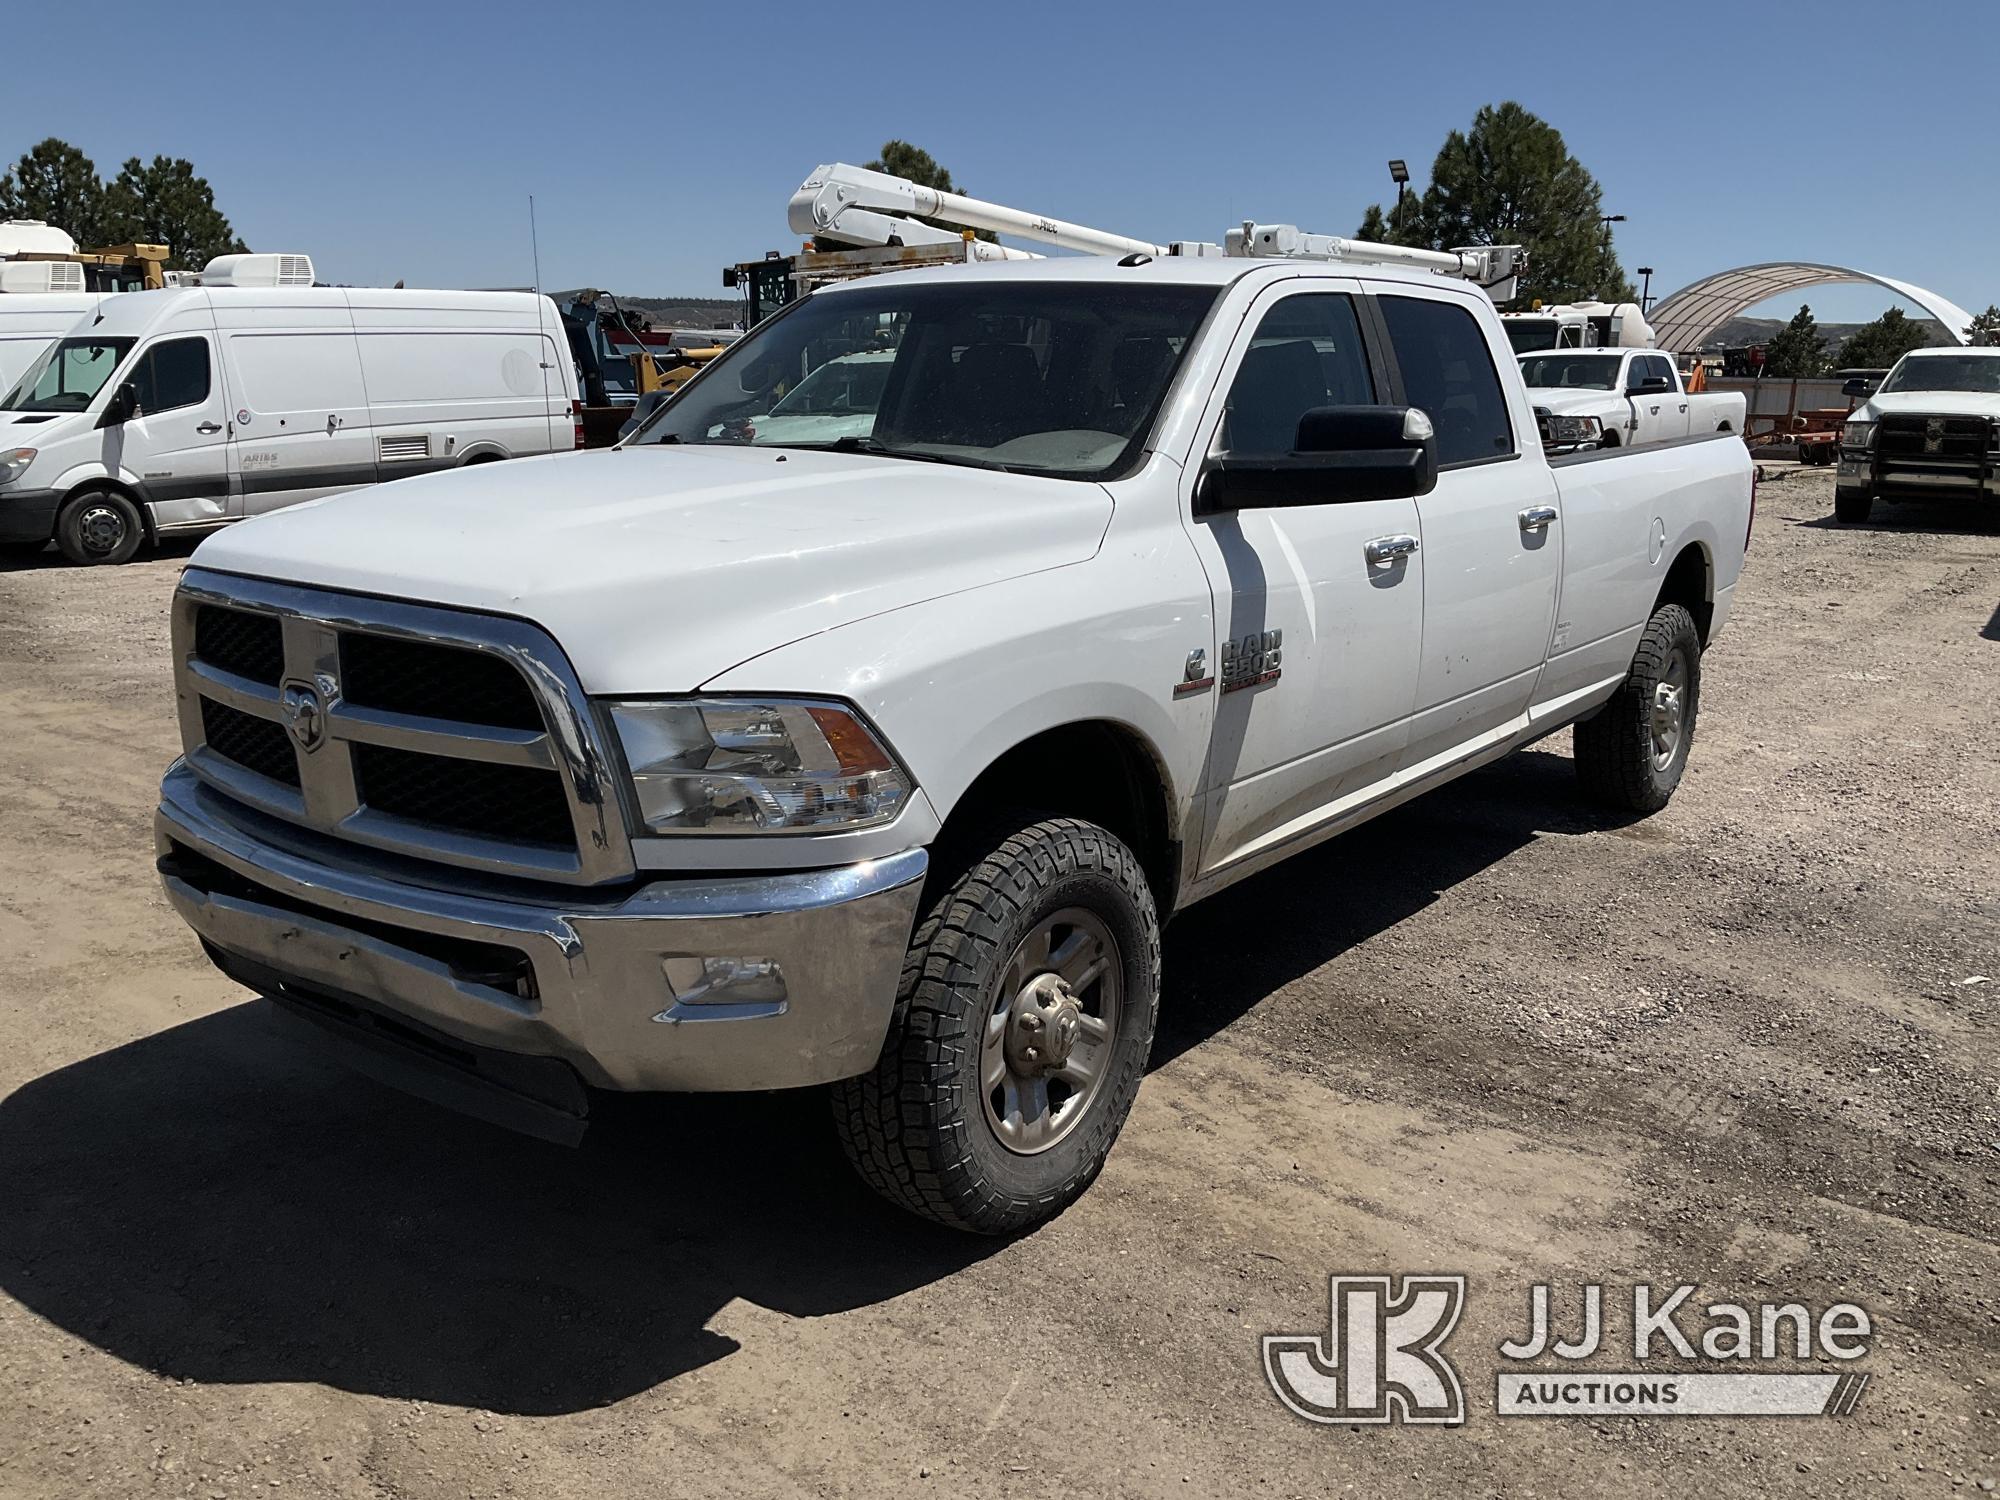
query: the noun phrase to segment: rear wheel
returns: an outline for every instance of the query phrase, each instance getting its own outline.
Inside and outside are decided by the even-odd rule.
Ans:
[[[835,1125],[859,1175],[890,1201],[948,1226],[988,1234],[1015,1233],[1056,1215],[1077,1198],[1098,1174],[1132,1105],[1150,1050],[1158,1006],[1159,926],[1152,895],[1136,856],[1109,831],[1076,819],[1024,820],[1019,829],[987,842],[982,855],[935,897],[913,936],[890,1032],[875,1070],[833,1087]]]
[[[1835,516],[1840,522],[1848,524],[1862,524],[1869,520],[1872,510],[1872,496],[1864,489],[1837,487],[1835,493]]]
[[[1695,728],[1700,692],[1701,642],[1691,614],[1681,605],[1668,604],[1656,611],[1645,629],[1626,680],[1612,699],[1592,717],[1575,725],[1574,761],[1584,793],[1595,802],[1624,811],[1649,814],[1666,806],[1683,775]]]
[[[144,524],[136,506],[125,496],[109,489],[83,492],[69,500],[58,517],[55,540],[63,555],[76,564],[118,564],[132,559],[144,541]]]

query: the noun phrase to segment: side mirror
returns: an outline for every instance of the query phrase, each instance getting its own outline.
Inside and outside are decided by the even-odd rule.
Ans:
[[[1843,396],[1855,399],[1866,399],[1872,396],[1877,388],[1877,383],[1860,377],[1855,377],[1846,381],[1842,388]]]
[[[1194,494],[1197,515],[1251,509],[1419,497],[1435,488],[1439,467],[1434,429],[1426,414],[1414,408],[1386,406],[1338,406],[1313,409],[1302,415],[1291,454],[1218,454],[1207,461]]]
[[[139,399],[137,387],[132,381],[121,383],[115,388],[97,425],[101,429],[124,424],[139,413]]]
[[[1673,389],[1673,382],[1665,376],[1652,375],[1639,378],[1628,383],[1628,394],[1640,395],[1670,393]]]

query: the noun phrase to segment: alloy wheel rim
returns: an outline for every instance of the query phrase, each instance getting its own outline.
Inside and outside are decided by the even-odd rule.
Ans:
[[[1082,908],[1064,908],[1042,919],[1018,944],[1004,967],[985,1021],[980,1050],[980,1090],[987,1122],[1001,1145],[1016,1155],[1039,1155],[1068,1137],[1084,1121],[1107,1079],[1121,1018],[1123,968],[1116,939],[1101,918]]]
[[[1650,718],[1650,732],[1653,764],[1656,770],[1664,771],[1671,765],[1679,749],[1684,731],[1687,696],[1687,666],[1685,653],[1677,648],[1670,657],[1666,669],[1655,686]]]

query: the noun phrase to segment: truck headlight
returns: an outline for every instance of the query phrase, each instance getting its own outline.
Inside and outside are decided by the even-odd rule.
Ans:
[[[1871,420],[1855,421],[1851,420],[1844,425],[1841,441],[1844,446],[1859,448],[1872,447],[1877,423]]]
[[[1602,441],[1602,421],[1595,416],[1581,415],[1550,415],[1547,419],[1547,442],[1552,446],[1595,445]]]
[[[37,450],[30,448],[18,448],[10,451],[0,452],[0,485],[8,484],[19,478],[31,464],[37,454]]]
[[[646,828],[653,833],[775,833],[869,827],[893,821],[909,797],[913,783],[862,717],[838,702],[815,700],[747,701],[717,698],[619,702],[608,705]]]

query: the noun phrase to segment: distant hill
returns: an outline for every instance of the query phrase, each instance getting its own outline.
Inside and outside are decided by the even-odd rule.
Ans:
[[[1704,349],[1709,350],[1769,343],[1786,325],[1789,320],[1736,317],[1726,323],[1705,341]],[[1837,354],[1841,344],[1861,328],[1864,324],[1823,322],[1818,325],[1819,333],[1826,341],[1830,352]],[[1927,330],[1932,344],[1944,344],[1950,340],[1942,324],[1930,319],[1918,319]]]
[[[742,303],[736,298],[641,297],[616,294],[620,307],[642,312],[657,325],[697,328],[721,328],[734,326],[741,315]]]

